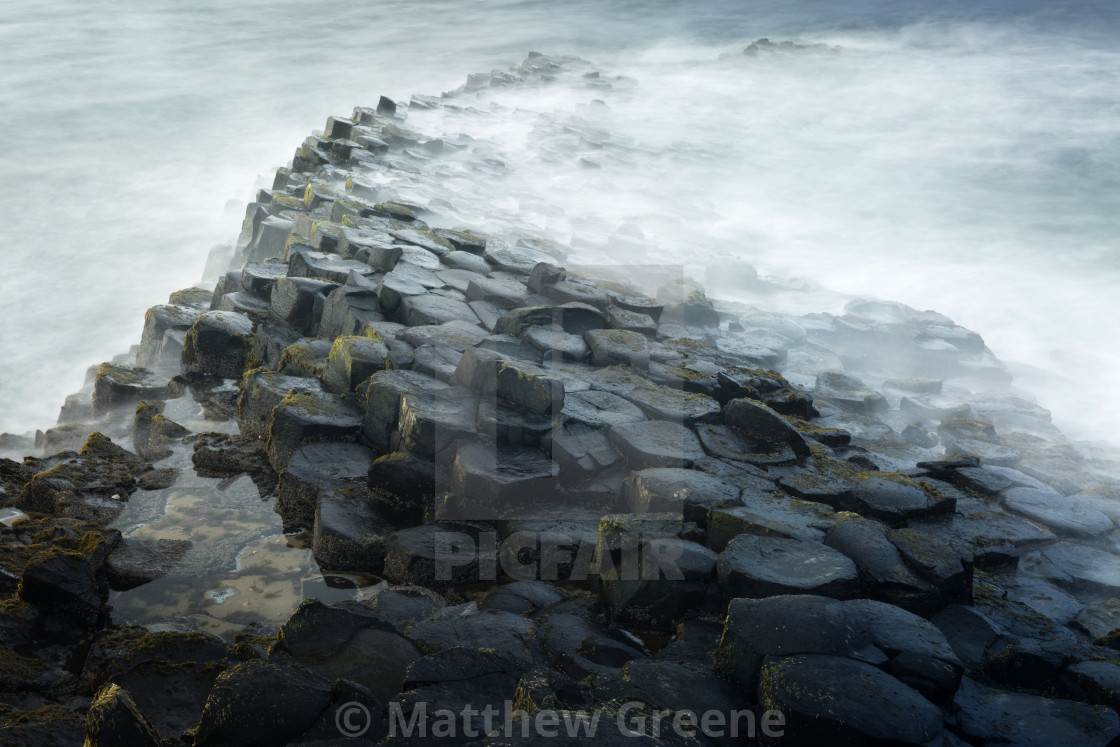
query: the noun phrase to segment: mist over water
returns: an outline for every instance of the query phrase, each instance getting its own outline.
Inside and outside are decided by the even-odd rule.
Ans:
[[[144,310],[200,278],[210,245],[235,239],[245,202],[329,114],[344,114],[385,94],[400,100],[456,88],[468,73],[508,68],[531,51],[579,55],[635,82],[600,106],[586,89],[492,90],[479,116],[412,112],[409,124],[431,133],[467,131],[500,147],[507,174],[489,184],[451,184],[463,220],[480,224],[514,214],[599,261],[683,262],[699,280],[734,257],[775,275],[803,277],[841,293],[866,294],[937,310],[981,334],[1066,431],[1075,437],[1111,439],[1120,405],[1106,395],[1120,386],[1120,79],[1120,8],[1111,3],[969,3],[825,2],[397,2],[318,8],[296,3],[119,3],[109,8],[68,3],[0,10],[0,129],[8,135],[0,197],[6,220],[0,293],[0,432],[52,426],[65,394],[80,388],[83,371],[138,342]],[[576,117],[630,147],[624,159],[570,146],[539,123],[539,111]],[[838,48],[746,57],[741,50],[760,36]],[[580,156],[596,160],[599,170],[580,167]]]

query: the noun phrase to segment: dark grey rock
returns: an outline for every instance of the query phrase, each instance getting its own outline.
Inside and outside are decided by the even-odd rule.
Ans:
[[[599,596],[610,617],[616,624],[633,625],[648,629],[671,629],[685,614],[702,607],[715,580],[716,553],[696,543],[674,537],[642,540],[638,549],[642,559],[641,566],[637,573],[629,573],[624,561],[612,568],[600,572],[598,578]]]
[[[462,352],[476,345],[487,337],[486,332],[471,321],[460,319],[455,319],[444,323],[433,325],[424,325],[401,329],[398,335],[401,339],[415,347],[420,347],[424,345],[436,345],[448,347],[458,352]]]
[[[305,335],[317,334],[325,303],[329,294],[337,287],[337,283],[319,279],[292,277],[286,277],[278,280],[272,292],[270,318],[276,323],[289,326]]]
[[[113,745],[134,745],[138,747],[158,747],[163,743],[159,733],[138,709],[130,694],[116,684],[111,684],[96,694],[85,717],[86,744],[92,747],[109,747]]]
[[[771,441],[755,437],[733,426],[723,425],[702,424],[697,426],[697,433],[706,452],[717,458],[760,466],[792,464],[798,462],[798,456],[788,442]]]
[[[330,683],[315,676],[302,667],[290,663],[278,662],[250,661],[235,666],[222,673],[216,680],[198,724],[195,742],[199,746],[257,742],[264,743],[286,743],[301,734],[315,722],[331,700]]]
[[[696,436],[691,430],[678,423],[660,420],[631,423],[612,424],[608,432],[608,438],[624,457],[632,470],[637,470],[656,467],[687,467],[695,460],[703,457],[704,453]]]
[[[676,468],[655,468],[633,472],[623,485],[622,500],[635,513],[680,512],[686,521],[694,522],[701,527],[707,526],[709,513],[712,509],[738,505],[741,491],[738,486],[712,475],[696,470]]]
[[[794,744],[815,744],[833,742],[858,744],[878,740],[895,744],[918,745],[931,743],[942,731],[940,710],[914,690],[872,665],[851,659],[813,654],[768,658],[762,670],[760,690],[762,707],[779,711],[786,718],[782,739]]]
[[[1120,719],[1112,708],[996,690],[965,677],[954,701],[954,711],[961,733],[972,739],[988,742],[1001,741],[1012,744],[1033,745],[1075,744],[1082,745],[1107,745],[1120,734]]]
[[[497,396],[502,401],[541,415],[550,416],[560,413],[564,407],[565,389],[563,382],[549,373],[546,369],[525,362],[513,361],[506,361],[499,366],[497,377]]]
[[[634,332],[650,337],[656,336],[657,323],[653,317],[648,314],[630,310],[614,305],[609,305],[606,310],[606,320],[609,328]]]
[[[199,374],[217,376],[225,378],[239,378],[243,372],[251,344],[253,322],[244,315],[223,311],[210,311],[202,314],[185,336],[182,357],[182,373],[187,374]]]
[[[817,595],[788,595],[759,599],[731,599],[722,635],[714,656],[714,663],[717,671],[752,694],[756,691],[759,671],[766,657],[805,654],[822,654],[847,657],[874,665],[883,665],[890,658],[875,646],[870,633],[843,602]],[[799,625],[790,625],[792,620],[801,621]]]
[[[592,329],[583,334],[591,353],[591,364],[598,366],[625,365],[642,370],[649,368],[650,353],[647,339],[644,335],[625,329]]]
[[[467,534],[459,525],[434,523],[400,530],[387,539],[384,577],[397,584],[416,584],[430,588],[444,588],[477,582],[480,577],[480,556],[477,545],[477,534]],[[495,558],[484,558],[487,568],[493,568]],[[494,575],[485,571],[483,575]]]
[[[400,322],[409,326],[428,325],[436,325],[456,320],[464,320],[473,323],[477,321],[477,317],[469,306],[463,301],[433,294],[409,296],[402,299],[395,316]]]
[[[850,494],[851,506],[844,506],[844,498],[840,499],[840,508],[846,508],[867,517],[876,518],[894,526],[904,525],[910,521],[941,514],[953,514],[956,499],[943,497],[928,489],[923,489],[921,483],[896,473],[882,472],[857,472],[852,477],[852,488]]]
[[[911,529],[893,529],[887,536],[899,550],[903,557],[923,577],[938,587],[950,601],[969,603],[972,598],[972,575],[973,564],[971,551],[968,545],[958,540],[930,535]]]
[[[388,348],[382,341],[366,336],[339,336],[334,341],[324,367],[322,380],[325,388],[337,394],[348,394],[354,391],[365,381],[377,372],[385,369],[389,356]]]
[[[485,275],[491,271],[491,266],[481,257],[473,253],[456,250],[443,255],[441,261],[450,267],[469,271],[481,275]],[[461,290],[465,290],[464,286]]]
[[[623,424],[640,422],[646,420],[646,416],[637,406],[623,398],[606,391],[588,390],[566,393],[564,405],[561,415],[565,422],[581,424],[594,429]]]
[[[822,504],[791,499],[770,493],[753,490],[745,490],[736,505],[712,506],[707,518],[707,545],[718,552],[724,550],[730,541],[739,535],[744,534],[792,539],[808,542],[821,542],[826,533],[838,520],[830,508]]]
[[[107,558],[106,567],[108,581],[114,590],[125,591],[168,575],[191,546],[191,542],[187,540],[136,538],[123,538],[121,542]]]
[[[501,274],[488,277],[481,277],[473,279],[469,282],[465,294],[470,301],[485,301],[503,309],[515,309],[524,305],[528,292],[526,287],[517,277]]]
[[[283,517],[285,528],[311,528],[314,524],[315,514],[320,494],[330,488],[347,488],[359,497],[365,497],[365,483],[372,455],[368,449],[355,443],[330,441],[303,445],[296,449],[280,477],[276,500],[276,510]]]
[[[167,375],[178,374],[182,347],[169,342],[168,332],[177,332],[180,341],[197,319],[201,312],[193,307],[178,305],[159,305],[151,308],[146,312],[140,346],[137,352],[137,366]]]
[[[477,418],[478,433],[486,442],[504,446],[515,446],[536,449],[540,447],[545,439],[550,436],[556,424],[552,418],[498,402],[493,396],[487,396],[480,399]]]
[[[744,534],[731,540],[719,557],[717,568],[721,587],[730,597],[758,597],[794,593],[810,593],[843,598],[854,596],[859,588],[856,566],[848,557],[821,543]]]
[[[1045,525],[1059,534],[1077,537],[1091,537],[1100,535],[1112,529],[1114,524],[1109,517],[1093,508],[1061,495],[1053,491],[1022,487],[1011,487],[1002,493],[1003,504],[1009,509]]]
[[[317,378],[288,376],[258,368],[248,371],[243,378],[241,394],[238,399],[237,410],[238,423],[242,435],[263,439],[267,438],[271,426],[273,409],[291,392],[309,393],[322,392],[320,382]]]
[[[441,452],[460,438],[468,437],[475,432],[478,406],[478,396],[469,390],[459,387],[451,387],[443,389],[414,392],[402,392],[398,425],[400,449],[422,456],[431,456]]]
[[[335,395],[321,392],[291,392],[274,409],[266,450],[270,464],[278,472],[282,472],[287,466],[293,454],[301,445],[325,441],[357,441],[362,425],[362,413],[350,403]]]
[[[340,335],[359,335],[366,323],[382,321],[383,317],[380,311],[380,302],[375,290],[359,285],[340,285],[330,292],[324,302],[319,328],[319,335],[329,340]]]
[[[168,380],[142,368],[134,368],[107,363],[102,363],[96,370],[92,400],[92,413],[94,417],[100,417],[115,409],[123,407],[132,407],[141,400],[166,399]]]
[[[639,407],[651,417],[691,425],[702,423],[710,423],[718,421],[720,413],[720,405],[713,399],[705,395],[685,392],[680,390],[662,386],[638,386],[623,396]]]
[[[455,372],[462,357],[461,353],[450,347],[443,345],[423,345],[413,351],[413,357],[412,370],[431,376],[443,382],[449,383],[453,380]]]
[[[579,486],[596,475],[621,463],[621,456],[602,432],[577,422],[573,422],[554,429],[541,442],[542,448],[555,462],[559,469],[559,479],[564,486],[571,487]]]
[[[355,489],[354,484],[334,486],[326,484],[318,492],[312,527],[312,553],[322,572],[347,571],[379,576],[383,569],[385,544],[390,528],[373,503],[365,489]]]
[[[817,375],[815,393],[833,403],[856,412],[870,415],[886,410],[889,406],[883,395],[869,388],[856,378],[841,372],[825,372]]]
[[[788,422],[766,405],[747,399],[735,399],[728,402],[723,409],[723,416],[725,424],[738,428],[753,438],[777,444],[788,444],[799,458],[808,457],[811,452],[806,439]]]
[[[445,504],[443,517],[462,519],[477,519],[501,516],[522,516],[533,509],[548,505],[554,498],[557,488],[557,466],[549,459],[538,452],[520,447],[504,447],[464,441],[458,447],[451,469],[451,487],[455,495],[454,507]]]
[[[588,347],[581,336],[570,334],[555,326],[535,326],[528,329],[523,338],[534,349],[553,358],[568,361],[580,361],[588,356]]]

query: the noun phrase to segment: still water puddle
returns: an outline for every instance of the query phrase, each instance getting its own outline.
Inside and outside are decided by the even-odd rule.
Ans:
[[[191,543],[166,576],[128,591],[112,593],[113,617],[117,623],[141,625],[155,629],[201,629],[229,640],[248,623],[277,624],[286,620],[304,598],[314,597],[329,603],[373,592],[369,579],[334,574],[324,577],[315,561],[304,534],[285,534],[271,498],[262,498],[249,476],[221,479],[196,476],[191,460],[193,444],[174,444],[172,455],[155,464],[159,467],[178,467],[182,471],[169,489],[135,492],[114,525],[126,538],[185,541]],[[168,402],[164,415],[198,432],[214,431],[237,433],[235,422],[205,419],[200,408],[189,396]]]

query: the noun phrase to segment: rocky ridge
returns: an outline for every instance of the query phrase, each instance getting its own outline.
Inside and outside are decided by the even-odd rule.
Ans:
[[[226,266],[213,290],[188,288],[148,311],[139,347],[92,370],[86,389],[66,400],[58,425],[30,442],[4,441],[40,455],[0,462],[0,498],[12,510],[0,535],[0,652],[8,661],[0,691],[0,741],[21,744],[326,744],[348,736],[338,714],[359,703],[370,742],[389,736],[394,712],[438,734],[438,709],[516,708],[514,735],[537,714],[605,713],[610,742],[616,718],[645,719],[639,743],[736,744],[725,729],[671,729],[679,713],[780,714],[784,743],[1108,744],[1120,736],[1117,639],[1120,622],[1120,489],[1109,464],[1086,459],[1057,432],[1044,409],[1005,390],[1011,378],[979,336],[939,314],[881,301],[852,300],[841,314],[786,315],[709,296],[700,284],[663,265],[612,268],[571,262],[572,249],[532,234],[493,234],[447,224],[447,204],[404,200],[390,186],[421,169],[464,168],[484,179],[501,166],[468,139],[430,136],[409,127],[405,107],[383,101],[328,120],[249,206],[237,245],[216,249],[211,263]],[[230,641],[183,627],[147,629],[115,623],[109,596],[196,566],[190,541],[136,539],[109,525],[158,519],[131,514],[130,496],[204,478],[248,479],[289,533],[303,532],[321,571],[382,580],[372,591],[335,604],[308,598],[279,627],[251,621]],[[462,89],[438,98],[414,97],[406,111],[467,106],[478,90],[576,80],[595,92],[618,84],[580,60],[532,55],[515,70],[471,77]],[[459,742],[491,745],[533,740],[487,731],[476,712],[460,722]],[[761,298],[785,290],[741,269],[742,291]],[[583,131],[601,153],[612,154],[611,140]],[[204,417],[175,419],[188,402]]]

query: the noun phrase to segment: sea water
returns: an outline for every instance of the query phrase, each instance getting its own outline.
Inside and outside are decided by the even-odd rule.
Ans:
[[[509,68],[531,51],[582,56],[630,83],[601,106],[592,91],[571,89],[495,92],[497,108],[471,120],[471,134],[501,145],[506,174],[485,189],[464,189],[458,208],[484,224],[487,210],[515,212],[562,241],[600,247],[606,260],[680,258],[699,279],[732,261],[752,263],[763,274],[806,279],[845,294],[869,295],[938,310],[979,333],[1070,436],[1115,441],[1120,359],[1120,5],[1107,2],[828,2],[824,0],[685,2],[386,2],[320,5],[275,0],[232,4],[149,2],[8,4],[0,9],[0,130],[5,137],[0,197],[5,223],[0,246],[0,431],[22,432],[53,425],[65,394],[80,388],[84,370],[138,342],[144,309],[199,281],[210,245],[235,240],[245,204],[312,130],[360,105],[455,89],[472,73]],[[556,152],[528,113],[573,117],[632,147],[630,158],[608,160],[593,175],[579,153]],[[744,48],[761,37],[818,46],[798,53],[743,55]],[[429,118],[431,126],[468,125]]]

